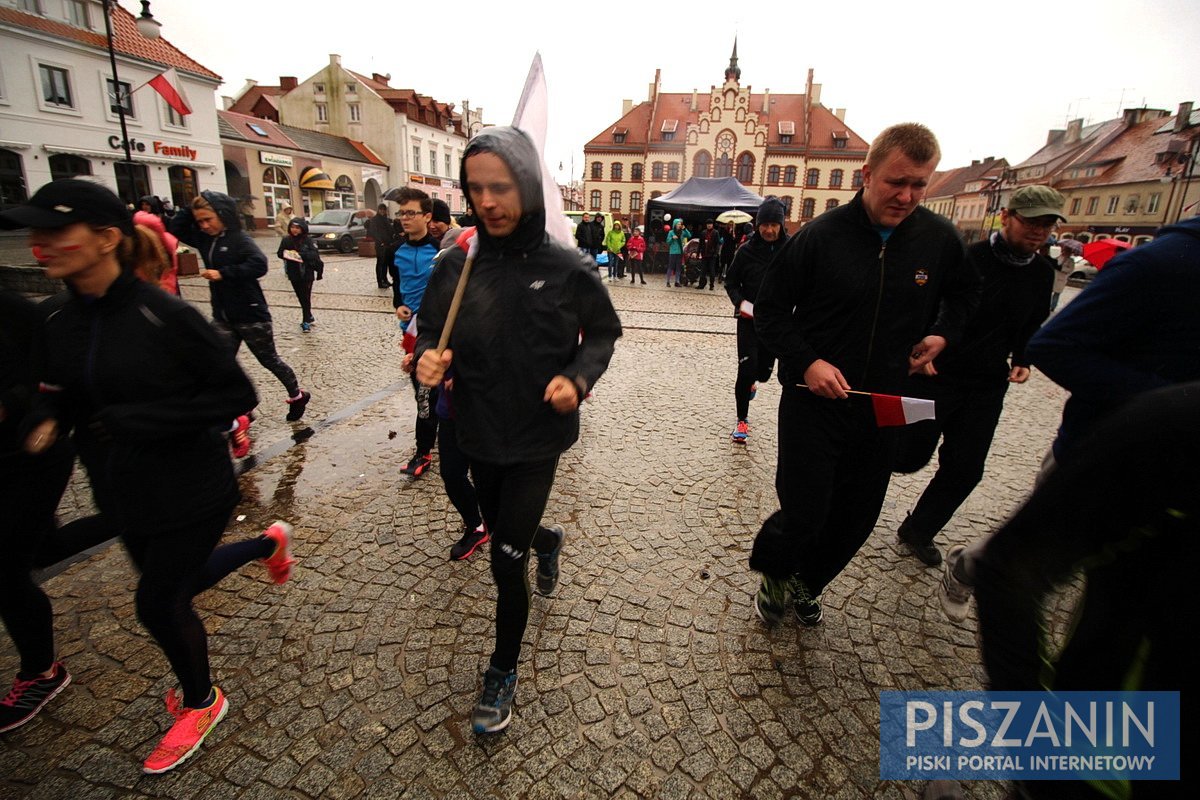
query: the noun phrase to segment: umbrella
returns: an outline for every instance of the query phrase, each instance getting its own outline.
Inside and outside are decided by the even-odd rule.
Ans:
[[[396,187],[387,189],[382,195],[382,200],[394,202],[398,202],[397,198],[400,192],[405,187]]]
[[[1130,243],[1110,238],[1084,244],[1083,249],[1083,257],[1098,269],[1102,269],[1106,263],[1118,253],[1131,247]]]
[[[754,218],[751,215],[743,211],[737,210],[730,210],[720,214],[716,219],[718,222],[725,223],[739,224],[749,222]]]
[[[352,216],[356,218],[368,218],[372,217],[376,215],[375,211],[371,209],[362,209],[355,212]]]
[[[1060,239],[1057,243],[1063,251],[1073,256],[1081,256],[1083,253],[1083,244],[1075,239]]]

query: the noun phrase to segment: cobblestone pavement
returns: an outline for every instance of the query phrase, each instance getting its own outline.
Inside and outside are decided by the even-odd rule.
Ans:
[[[878,693],[884,689],[979,688],[981,676],[972,620],[958,627],[944,619],[934,595],[939,573],[899,553],[894,532],[931,473],[896,478],[872,538],[825,595],[825,622],[816,628],[762,627],[751,608],[757,578],[746,568],[752,534],[777,506],[773,488],[778,383],[762,386],[751,407],[753,430],[747,446],[732,445],[734,325],[724,293],[615,283],[610,289],[628,329],[584,416],[581,442],[564,455],[546,516],[567,527],[562,580],[553,599],[535,597],[520,670],[516,719],[507,732],[488,739],[471,735],[468,717],[491,643],[493,587],[483,553],[462,564],[447,560],[458,522],[435,473],[412,482],[398,472],[411,453],[415,402],[398,365],[398,336],[387,292],[374,290],[372,261],[330,256],[315,298],[316,329],[301,333],[298,308],[274,261],[266,280],[281,352],[315,394],[304,424],[285,423],[282,388],[243,351],[241,357],[262,395],[252,460],[241,478],[245,499],[227,537],[249,537],[278,517],[296,524],[299,566],[291,583],[276,588],[255,564],[230,577],[196,602],[208,626],[214,679],[228,692],[232,711],[192,762],[167,776],[143,777],[139,765],[167,726],[161,698],[173,681],[166,663],[133,616],[133,575],[120,547],[111,547],[45,581],[55,607],[58,645],[75,681],[36,721],[0,739],[0,797],[340,798],[345,797],[707,797],[916,798],[921,785],[879,781]],[[950,523],[942,544],[968,541],[995,528],[1025,495],[1054,431],[1064,395],[1036,373],[1030,384],[1011,390],[983,483]],[[16,671],[15,652],[0,639],[0,676]],[[64,505],[68,516],[88,507],[79,481]],[[184,296],[208,308],[203,282],[189,278]],[[973,796],[999,798],[1004,786],[975,783]]]

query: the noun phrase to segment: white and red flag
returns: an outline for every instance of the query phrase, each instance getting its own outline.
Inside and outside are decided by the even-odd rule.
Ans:
[[[935,404],[934,400],[870,393],[877,424],[881,427],[906,425],[925,420],[935,420]]]
[[[535,53],[525,84],[514,115],[512,126],[524,132],[532,139],[537,152],[541,169],[547,232],[551,238],[573,249],[576,244],[566,217],[563,213],[563,198],[545,162],[545,151],[548,121],[548,91],[540,53]]]
[[[193,112],[175,68],[171,67],[145,84],[153,87],[180,116],[185,116]]]

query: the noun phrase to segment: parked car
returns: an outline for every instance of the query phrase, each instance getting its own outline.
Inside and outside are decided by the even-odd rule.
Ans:
[[[1073,256],[1074,266],[1073,270],[1069,276],[1069,280],[1088,281],[1095,277],[1098,272],[1098,269],[1081,256]]]
[[[314,216],[309,223],[309,235],[320,250],[334,249],[347,254],[357,251],[358,242],[367,236],[364,218],[355,216],[355,211],[348,209],[327,209]]]

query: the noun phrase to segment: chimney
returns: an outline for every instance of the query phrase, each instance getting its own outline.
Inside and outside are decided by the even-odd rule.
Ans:
[[[225,95],[221,95],[221,101],[223,110],[229,110],[233,106],[235,101],[232,97]]]
[[[762,113],[765,114],[769,114],[770,110],[770,90],[768,87],[764,92],[763,96]]]
[[[971,163],[971,167],[979,166],[981,162],[977,159],[973,159]]]
[[[1123,110],[1123,122],[1126,127],[1131,127],[1136,125],[1142,121],[1142,114],[1145,109],[1131,108]]]
[[[340,55],[336,54],[330,54],[329,58],[329,62],[331,66],[340,67],[341,63]]]
[[[698,110],[698,105],[697,90],[693,88],[691,99],[690,107],[690,111],[694,112]]]
[[[654,81],[649,85],[648,94],[648,99],[651,103],[655,103],[661,81],[661,69],[656,69]]]
[[[1068,144],[1078,143],[1081,139],[1083,122],[1082,118],[1069,121],[1064,142]]]
[[[836,118],[840,121],[844,123],[845,121],[845,116],[846,108],[838,108],[833,112]]]
[[[386,74],[381,74],[376,72],[372,74],[372,79],[376,82],[380,83],[388,87],[391,77],[390,73]]]
[[[1190,101],[1180,103],[1175,121],[1173,127],[1173,132],[1180,133],[1188,127],[1190,127],[1190,118],[1192,113],[1193,103]]]
[[[288,76],[280,76],[280,87],[283,92],[289,92],[295,89],[298,84],[298,80],[296,77]]]
[[[1048,131],[1048,134],[1045,146],[1048,146],[1056,143],[1062,140],[1065,134],[1065,130],[1055,130],[1053,129]]]
[[[811,102],[815,105],[820,103],[822,84],[813,83],[811,91]]]
[[[633,103],[632,99],[622,99],[622,116],[624,116],[630,112],[633,107]]]

